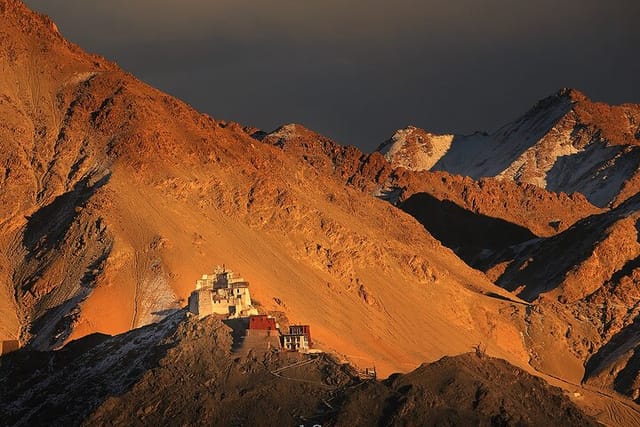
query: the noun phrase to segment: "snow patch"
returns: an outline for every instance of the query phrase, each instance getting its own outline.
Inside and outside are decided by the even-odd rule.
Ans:
[[[502,127],[492,134],[478,133],[466,136],[456,136],[449,151],[433,166],[432,170],[440,170],[459,175],[469,176],[475,179],[497,176],[510,167],[530,149],[540,142],[558,122],[570,112],[572,107],[570,100],[553,98],[543,101],[517,120]],[[513,168],[519,170],[518,165]]]
[[[98,74],[98,72],[83,72],[79,73],[74,73],[65,83],[65,85],[71,85],[75,86],[88,81],[90,80]]]
[[[501,178],[510,178],[518,182],[525,182],[536,185],[543,188],[547,188],[547,176],[560,157],[573,155],[581,152],[572,143],[572,134],[575,121],[568,120],[561,126],[555,126],[551,128],[547,134],[534,145],[529,148],[505,170],[497,176]]]

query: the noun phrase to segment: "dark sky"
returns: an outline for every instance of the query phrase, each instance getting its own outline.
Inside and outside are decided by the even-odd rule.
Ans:
[[[576,87],[593,99],[611,103],[640,102],[640,0],[352,0],[118,0],[98,1],[76,0],[26,0],[27,5],[52,17],[66,37],[89,51],[106,56],[146,82],[176,96],[216,118],[232,120],[270,130],[283,123],[301,123],[344,144],[355,144],[369,152],[398,128],[411,124],[433,132],[468,133],[477,130],[492,130],[522,114],[536,101],[563,87]]]

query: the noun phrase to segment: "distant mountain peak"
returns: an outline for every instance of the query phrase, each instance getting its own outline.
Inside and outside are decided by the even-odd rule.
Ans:
[[[282,147],[286,145],[299,144],[303,142],[308,145],[313,143],[318,140],[328,140],[328,139],[300,124],[294,123],[288,123],[290,124],[281,125],[273,131],[266,134],[263,138],[267,138],[273,145]]]
[[[455,136],[446,134],[442,135],[430,133],[422,129],[410,125],[402,129],[397,130],[392,137],[380,145],[376,150],[383,154],[388,161],[397,166],[416,171],[431,169],[443,154],[444,155],[450,147],[454,137]]]
[[[48,34],[58,39],[63,40],[57,26],[48,16],[34,12],[27,7],[22,1],[14,0],[0,0],[0,14],[5,15],[13,15],[18,20],[21,25],[21,29],[26,33],[39,32],[38,35]],[[41,33],[43,29],[45,33]]]
[[[295,123],[289,123],[280,126],[273,132],[296,132],[300,129],[306,129],[302,125]]]
[[[555,96],[562,98],[568,98],[573,101],[589,101],[589,98],[582,92],[574,88],[564,87],[556,92]]]
[[[614,106],[592,101],[582,92],[573,88],[564,88],[542,99],[517,119],[488,134],[477,133],[470,135],[434,135],[411,125],[396,131],[393,136],[378,147],[378,151],[394,166],[416,171],[441,170],[478,179],[484,177],[498,177],[536,185],[554,191],[562,191],[569,194],[577,191],[583,194],[593,203],[601,207],[634,194],[640,184],[640,175],[637,171],[640,166],[640,106],[630,104]]]

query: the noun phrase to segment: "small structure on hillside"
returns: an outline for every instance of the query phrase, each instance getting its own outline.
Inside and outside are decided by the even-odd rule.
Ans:
[[[377,372],[375,366],[371,367],[367,367],[362,370],[358,372],[360,378],[365,379],[371,379],[375,380],[377,377]]]
[[[280,336],[280,328],[274,317],[267,315],[253,315],[249,317],[249,325],[247,331],[247,336]]]
[[[282,345],[285,350],[299,352],[305,353],[309,348],[309,344],[307,339],[305,335],[287,334],[283,334],[282,337],[283,342]]]
[[[310,330],[310,325],[291,325],[289,328],[289,334],[282,334],[282,347],[286,350],[291,351],[304,352],[302,353],[308,352],[312,345]]]
[[[248,326],[242,343],[241,350],[246,350],[250,349],[256,352],[268,351],[272,349],[280,349],[281,345],[280,331],[280,327],[275,318],[269,315],[264,314],[260,315],[253,315],[248,318]]]
[[[20,348],[20,345],[18,340],[3,340],[1,341],[0,342],[0,356],[16,351]]]
[[[226,315],[230,318],[248,317],[252,315],[257,315],[258,311],[253,307],[249,290],[249,283],[240,277],[236,277],[233,272],[227,270],[223,267],[218,266],[213,274],[204,274],[196,283],[196,289],[189,298],[189,311],[197,315],[202,318],[211,314],[217,314]]]

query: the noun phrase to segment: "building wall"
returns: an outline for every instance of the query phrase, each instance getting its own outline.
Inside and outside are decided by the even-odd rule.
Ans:
[[[248,353],[250,350],[255,356],[256,352],[258,354],[263,353],[272,349],[278,349],[281,347],[280,340],[280,336],[266,336],[252,335],[248,335],[244,337],[244,338],[238,350],[239,352]]]
[[[241,296],[242,303],[245,307],[249,307],[252,304],[251,299],[250,292],[248,288],[241,288],[242,291]]]
[[[15,340],[2,340],[4,341],[0,341],[0,355],[4,355],[18,350],[19,348],[19,341]]]
[[[189,298],[189,310],[201,318],[211,314],[216,314],[227,315],[234,318],[241,317],[245,317],[258,314],[257,310],[253,308],[250,293],[248,287],[248,283],[240,278],[234,278],[231,272],[220,271],[212,275],[204,275],[196,283],[196,289]]]
[[[199,318],[203,318],[213,313],[214,313],[213,306],[213,302],[211,298],[211,292],[205,289],[200,289],[193,292],[192,293],[189,299],[189,309],[192,313],[197,314]]]
[[[278,337],[280,332],[274,329],[270,330],[262,329],[248,329],[246,333],[248,337],[249,336],[260,336],[264,337],[271,336]]]
[[[294,351],[299,351],[303,352],[308,350],[309,346],[306,335],[283,335],[283,348],[287,350]]]
[[[277,324],[275,318],[264,315],[260,315],[258,316],[254,316],[250,317],[249,322],[249,329],[260,329],[265,330],[269,329],[273,330],[277,329]]]
[[[231,304],[230,304],[229,300],[224,299],[217,302],[213,302],[212,299],[210,303],[211,307],[211,312],[217,314],[229,314],[229,308]]]
[[[246,308],[248,307],[245,307],[242,312],[242,316],[245,317],[246,317],[259,314],[257,309],[252,307]]]
[[[295,335],[306,335],[309,347],[310,346],[312,346],[312,342],[310,330],[310,326],[308,325],[290,325],[289,329],[289,333]]]

